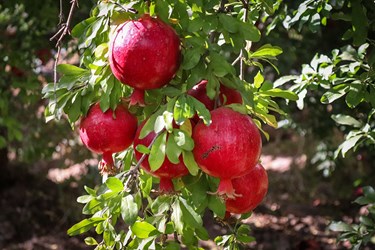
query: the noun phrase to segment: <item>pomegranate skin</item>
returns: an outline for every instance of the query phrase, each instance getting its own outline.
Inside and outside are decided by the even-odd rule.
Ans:
[[[268,190],[268,176],[266,171],[261,164],[257,164],[254,169],[249,172],[248,174],[238,178],[232,179],[232,185],[236,192],[239,196],[234,199],[226,199],[226,210],[229,212],[239,214],[247,213],[251,211],[259,205],[265,197]]]
[[[189,172],[182,160],[182,157],[180,157],[180,163],[176,164],[171,163],[165,155],[165,159],[160,168],[155,171],[151,171],[150,166],[148,161],[148,157],[147,155],[141,164],[141,166],[145,171],[154,176],[163,179],[170,179],[184,176],[188,174]],[[138,128],[134,141],[134,149],[139,144],[143,145],[147,147],[149,146],[156,135],[154,131],[150,133],[145,137],[139,140],[140,133],[146,121],[144,121]],[[135,156],[138,162],[143,154],[135,150]],[[167,137],[168,140],[168,134]]]
[[[196,161],[201,169],[206,173],[212,176],[220,178],[222,183],[225,181],[230,186],[229,180],[244,175],[254,168],[259,159],[262,146],[261,137],[258,129],[250,117],[239,113],[227,107],[221,107],[210,112],[211,114],[212,123],[207,127],[201,120],[194,128],[192,136],[195,142],[195,146],[193,152]],[[224,191],[229,189],[224,188]]]
[[[173,28],[159,19],[150,17],[149,15],[143,15],[139,20],[126,22],[119,27],[110,41],[109,53],[109,58],[110,66],[115,77],[123,83],[140,90],[153,89],[158,88],[168,83],[174,76],[179,67],[181,55],[179,38]]]
[[[137,127],[137,119],[126,109],[123,106],[119,105],[114,112],[110,109],[103,113],[100,107],[99,103],[95,103],[90,109],[87,115],[81,120],[80,127],[80,137],[84,145],[93,152],[100,154],[121,152],[130,146],[133,142]]]

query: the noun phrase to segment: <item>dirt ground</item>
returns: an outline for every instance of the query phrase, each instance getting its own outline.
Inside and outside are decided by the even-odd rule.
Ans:
[[[81,214],[81,207],[75,200],[83,191],[83,183],[93,186],[96,181],[100,181],[94,167],[88,167],[90,161],[63,169],[50,166],[54,164],[45,164],[29,166],[23,165],[13,165],[0,175],[0,249],[9,250],[23,249],[28,250],[92,249],[84,244],[83,240],[87,235],[79,237],[70,237],[66,235],[66,230],[72,225],[84,217]],[[318,250],[349,249],[348,244],[336,244],[337,235],[326,228],[331,221],[343,219],[350,221],[355,218],[358,208],[351,205],[349,200],[336,200],[330,199],[332,188],[328,182],[315,186],[310,186],[301,172],[306,160],[302,154],[293,157],[280,155],[262,155],[262,162],[268,171],[270,182],[269,192],[265,200],[244,223],[250,223],[256,241],[247,247],[248,249],[281,250]],[[205,224],[212,236],[225,232],[225,228],[211,220],[205,220]],[[202,242],[202,246],[207,249],[216,249],[211,242]],[[370,246],[365,249],[375,249]],[[81,174],[85,175],[79,180]]]

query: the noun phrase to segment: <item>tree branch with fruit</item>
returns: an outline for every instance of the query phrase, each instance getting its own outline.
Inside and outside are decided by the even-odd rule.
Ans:
[[[79,125],[81,141],[90,150],[103,156],[98,169],[104,176],[103,183],[96,189],[86,188],[87,195],[79,197],[78,201],[84,204],[83,213],[92,216],[74,225],[67,231],[71,235],[81,234],[95,227],[95,232],[103,236],[103,241],[99,243],[93,238],[86,238],[86,244],[96,245],[98,249],[142,249],[183,246],[196,247],[199,240],[208,240],[209,236],[203,224],[202,215],[209,209],[214,216],[223,219],[230,214],[242,214],[241,219],[248,217],[253,209],[259,205],[265,196],[268,188],[267,173],[259,161],[262,147],[261,131],[268,139],[268,134],[262,130],[262,123],[277,127],[276,114],[284,114],[275,101],[276,97],[296,101],[297,97],[293,92],[275,87],[263,77],[261,60],[271,61],[282,52],[280,48],[267,44],[254,51],[246,51],[246,44],[258,42],[261,34],[255,24],[265,10],[264,1],[251,5],[247,2],[219,1],[100,1],[94,6],[90,17],[77,24],[70,33],[79,43],[81,59],[79,66],[61,64],[56,68],[62,76],[56,86],[48,85],[43,91],[45,98],[49,99],[46,115],[47,119],[60,118],[54,114],[65,113],[73,129]],[[233,247],[253,241],[247,226],[235,226],[233,234],[216,238],[217,245]],[[134,177],[138,179],[136,189],[128,188]],[[120,219],[128,226],[120,229],[116,226]],[[254,77],[245,68],[245,63],[256,73]],[[122,161],[123,169],[117,169],[115,161]],[[152,192],[158,182],[160,192]],[[240,68],[230,61],[240,61]],[[250,12],[259,13],[248,16]]]

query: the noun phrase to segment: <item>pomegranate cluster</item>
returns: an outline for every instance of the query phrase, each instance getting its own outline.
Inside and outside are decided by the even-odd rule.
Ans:
[[[254,209],[263,200],[268,188],[268,179],[266,171],[259,163],[262,146],[261,137],[257,127],[249,116],[235,111],[225,105],[238,103],[242,105],[242,98],[239,92],[223,85],[220,86],[218,97],[212,100],[206,94],[207,81],[203,80],[186,93],[204,104],[211,114],[211,124],[207,126],[196,116],[191,119],[191,124],[196,124],[193,129],[192,135],[195,145],[193,149],[193,153],[195,160],[202,171],[209,175],[220,179],[217,194],[226,199],[226,211],[233,213],[245,213]],[[130,98],[130,105],[144,105],[144,90],[159,88],[169,83],[176,73],[180,65],[180,41],[174,29],[159,19],[145,14],[140,19],[127,21],[118,27],[110,40],[109,53],[109,64],[114,75],[120,82],[135,88]],[[105,112],[101,110],[100,106],[97,102],[90,109],[87,115],[81,120],[80,129],[80,137],[85,146],[92,151],[104,156],[98,167],[102,173],[114,174],[117,170],[113,161],[112,154],[126,150],[132,143],[134,148],[141,144],[149,148],[157,135],[153,131],[145,137],[140,139],[140,133],[147,120],[143,121],[138,127],[138,119],[120,104],[115,110],[110,109]],[[172,162],[166,157],[158,170],[152,171],[147,156],[135,150],[135,157],[145,171],[154,176],[160,178],[160,190],[164,192],[170,192],[174,190],[172,179],[187,175],[189,172],[180,155],[179,162]],[[174,129],[179,127],[174,123]],[[166,134],[167,141],[170,134]]]
[[[207,127],[202,120],[198,122],[193,131],[192,138],[194,139],[195,145],[193,152],[195,159],[202,171],[209,175],[221,179],[216,193],[226,199],[226,208],[228,212],[237,213],[246,213],[254,209],[263,199],[267,192],[268,186],[268,179],[267,174],[262,165],[258,163],[261,152],[262,146],[261,136],[257,127],[249,116],[237,112],[232,109],[221,105],[236,103],[242,103],[242,99],[240,93],[234,90],[221,85],[216,105],[214,101],[208,98],[206,94],[206,87],[207,81],[202,81],[194,87],[188,93],[202,102],[210,110],[212,123]],[[214,109],[215,105],[220,107]]]

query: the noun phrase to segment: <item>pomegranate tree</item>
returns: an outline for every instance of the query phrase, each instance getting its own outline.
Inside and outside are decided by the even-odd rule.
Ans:
[[[112,154],[118,152],[120,152],[128,148],[133,142],[137,126],[137,119],[127,109],[120,105],[114,110],[110,109],[105,112],[101,110],[99,103],[95,103],[89,110],[86,116],[82,118],[79,131],[81,140],[87,148],[96,153],[103,155],[103,159],[99,164],[99,168],[102,173],[108,173],[113,174],[115,170]]]
[[[206,173],[212,176],[220,178],[220,182],[218,190],[218,194],[232,198],[236,195],[231,182],[231,179],[245,175],[253,169],[258,161],[260,156],[262,145],[260,133],[257,127],[249,116],[237,112],[227,107],[221,107],[210,112],[211,114],[212,123],[207,127],[201,120],[194,128],[192,137],[196,143],[193,152],[195,159],[201,169]]]
[[[174,190],[172,179],[175,178],[181,177],[190,173],[184,164],[181,156],[179,157],[180,161],[179,163],[175,164],[169,161],[168,157],[165,157],[164,161],[160,167],[156,171],[152,171],[149,164],[147,155],[142,162],[141,166],[145,171],[154,176],[160,178],[160,182],[159,187],[160,191],[166,192],[170,192]],[[150,132],[145,138],[140,139],[140,133],[147,120],[139,126],[135,136],[134,143],[134,149],[139,145],[143,145],[147,147],[149,146],[156,136],[154,131]],[[135,156],[138,161],[141,159],[143,154],[135,150]]]
[[[232,184],[234,189],[238,196],[233,199],[226,199],[226,210],[232,213],[241,214],[249,212],[259,205],[265,196],[267,192],[268,188],[268,179],[267,172],[261,164],[257,164],[248,174],[238,178],[232,179]]]
[[[115,77],[121,82],[134,88],[134,91],[130,99],[130,105],[137,104],[144,105],[144,90],[159,88],[167,84],[174,76],[179,67],[181,54],[180,49],[180,40],[173,28],[159,19],[145,14],[140,19],[127,21],[119,26],[111,38],[109,49],[109,63]]]

